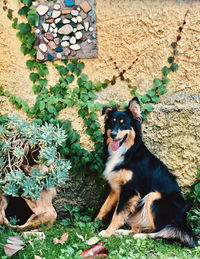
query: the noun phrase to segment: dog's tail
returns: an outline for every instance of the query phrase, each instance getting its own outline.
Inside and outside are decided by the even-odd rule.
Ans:
[[[196,248],[194,247],[198,246],[198,241],[197,237],[193,234],[189,228],[183,228],[170,225],[167,225],[162,229],[158,231],[155,230],[155,231],[151,233],[139,234],[135,234],[134,237],[137,238],[143,238],[147,237],[152,238],[162,238],[170,240],[171,239],[178,241],[184,245],[190,248]]]

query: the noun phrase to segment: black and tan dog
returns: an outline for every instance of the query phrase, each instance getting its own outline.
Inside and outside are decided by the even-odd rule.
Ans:
[[[162,238],[176,240],[187,246],[192,248],[198,245],[197,238],[192,234],[190,229],[187,225],[186,216],[186,204],[182,196],[175,178],[161,161],[149,151],[142,140],[141,129],[141,111],[138,99],[135,97],[130,102],[125,111],[118,111],[116,107],[104,108],[105,120],[104,149],[106,160],[104,175],[105,179],[109,182],[111,188],[111,192],[96,217],[102,220],[112,207],[116,205],[115,211],[110,224],[107,229],[100,232],[100,235],[107,237],[117,233],[126,234],[134,233],[134,237],[141,238],[149,237],[152,238]],[[122,230],[118,229],[125,223],[129,223],[131,230]]]

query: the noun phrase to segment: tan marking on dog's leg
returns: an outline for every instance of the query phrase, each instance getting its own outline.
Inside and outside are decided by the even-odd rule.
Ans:
[[[96,219],[99,218],[101,220],[105,217],[107,213],[111,210],[113,206],[115,206],[118,200],[118,194],[116,192],[112,191],[111,192],[104,203],[99,212],[96,218]]]
[[[161,198],[161,194],[158,192],[151,192],[143,198],[144,203],[143,208],[134,215],[128,220],[129,225],[130,225],[133,232],[134,233],[139,233],[143,231],[143,230],[148,231],[152,231],[155,229],[154,216],[152,212],[152,208],[151,207],[153,202]]]
[[[130,199],[127,205],[124,210],[119,213],[117,213],[117,206],[116,208],[110,224],[108,228],[102,233],[102,235],[107,237],[112,235],[120,226],[122,226],[127,219],[129,214],[134,212],[140,197],[135,195],[132,199]]]

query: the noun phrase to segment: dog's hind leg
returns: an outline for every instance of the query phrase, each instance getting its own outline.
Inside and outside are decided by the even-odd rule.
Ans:
[[[112,191],[111,192],[104,203],[99,212],[96,218],[97,219],[98,219],[102,220],[106,215],[112,208],[113,207],[115,206],[118,200],[118,194],[116,192]]]
[[[108,237],[114,234],[115,231],[121,226],[125,223],[129,215],[134,212],[139,200],[139,196],[138,195],[134,195],[133,198],[129,199],[129,201],[127,202],[122,210],[118,210],[120,204],[120,200],[116,208],[110,224],[108,228],[107,229],[102,231],[99,233],[101,236]]]

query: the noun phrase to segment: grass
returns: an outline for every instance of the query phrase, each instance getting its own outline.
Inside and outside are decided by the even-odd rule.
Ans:
[[[98,236],[98,232],[104,228],[102,225],[97,222],[81,222],[73,221],[73,227],[67,226],[65,221],[57,221],[50,229],[42,225],[41,229],[45,234],[46,238],[43,242],[34,238],[25,239],[26,246],[25,250],[20,251],[11,258],[16,259],[33,259],[35,254],[46,259],[62,259],[69,258],[73,259],[80,258],[79,254],[90,246],[86,244],[86,241],[92,237]],[[117,236],[119,237],[100,238],[104,246],[108,249],[109,253],[108,259],[136,258],[141,259],[148,259],[152,258],[161,259],[179,258],[184,259],[200,259],[200,246],[191,250],[175,243],[171,244],[163,240],[139,239],[135,239],[131,236]],[[9,236],[20,235],[20,232],[4,226],[0,226],[0,243],[6,244],[6,240]],[[63,245],[59,244],[53,245],[53,238],[57,237],[60,238],[63,233],[69,232],[69,236],[67,241]],[[0,245],[0,259],[7,259],[2,245]]]

